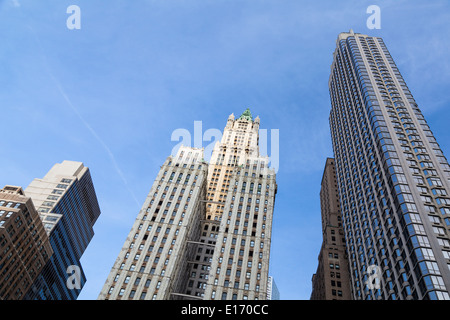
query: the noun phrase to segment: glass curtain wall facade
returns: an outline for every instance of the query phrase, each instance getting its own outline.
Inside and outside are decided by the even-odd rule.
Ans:
[[[335,160],[340,203],[351,277],[353,299],[449,299],[450,281],[450,183],[450,167],[433,134],[382,39],[349,31],[338,36],[329,82],[330,97],[332,106],[329,119]]]
[[[35,179],[25,190],[26,195],[31,197],[36,208],[40,215],[49,238],[53,253],[31,289],[25,294],[25,299],[34,300],[76,300],[80,293],[86,281],[80,260],[89,243],[94,235],[93,226],[100,214],[100,210],[89,169],[79,162],[65,161],[60,164],[56,164],[43,179]],[[67,285],[68,276],[74,275],[73,267],[77,268],[79,285]]]

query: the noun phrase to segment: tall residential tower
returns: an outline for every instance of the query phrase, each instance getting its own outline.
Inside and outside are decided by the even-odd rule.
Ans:
[[[352,295],[356,299],[449,299],[450,281],[450,166],[382,39],[351,32],[339,34],[329,80],[329,88],[332,107],[329,118],[335,159],[337,183],[351,276]]]
[[[268,157],[259,156],[259,118],[253,119],[248,108],[237,120],[230,114],[221,141],[215,145],[209,165],[203,159],[203,150],[182,146],[175,156],[169,156],[162,166],[142,208],[106,281],[98,299],[261,299],[266,299],[272,220],[276,188],[274,169],[270,169]]]

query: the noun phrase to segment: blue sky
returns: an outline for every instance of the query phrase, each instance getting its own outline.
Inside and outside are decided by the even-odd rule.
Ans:
[[[328,84],[330,67],[338,33],[352,29],[356,32],[382,37],[446,155],[450,152],[449,108],[450,66],[450,3],[446,1],[365,1],[357,0],[329,1],[271,0],[259,1],[189,0],[154,1],[44,0],[0,0],[0,98],[2,138],[0,142],[0,185],[12,184],[26,187],[35,177],[43,177],[53,164],[65,160],[81,161],[90,168],[102,213],[95,226],[95,235],[81,261],[88,280],[79,299],[96,299],[161,165],[177,142],[171,141],[171,133],[179,127],[193,132],[195,121],[202,121],[203,131],[213,127],[222,130],[230,113],[240,114],[249,106],[254,116],[260,115],[262,129],[280,129],[280,165],[277,177],[278,188],[273,225],[270,272],[274,277],[283,299],[310,299],[311,278],[317,267],[317,258],[322,240],[319,195],[321,177],[326,158],[332,156],[328,118],[330,107]],[[68,30],[66,8],[73,3],[81,8],[81,30]],[[381,8],[381,30],[367,29],[367,7],[373,3]]]

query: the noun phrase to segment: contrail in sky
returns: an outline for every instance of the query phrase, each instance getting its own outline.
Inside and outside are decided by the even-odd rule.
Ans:
[[[63,97],[67,104],[77,116],[84,125],[101,145],[106,152],[110,158],[116,171],[121,178],[125,185],[125,186],[132,196],[136,203],[139,208],[140,208],[139,202],[133,192],[128,185],[127,181],[124,175],[119,167],[115,158],[113,154],[110,149],[102,139],[92,127],[83,117],[80,113],[78,109],[71,101],[65,92],[59,80],[55,77],[50,68],[44,51],[41,43],[38,36],[35,31],[32,27],[28,25],[28,27],[34,35],[37,41],[41,51],[44,60],[44,64],[48,74],[49,74],[57,88],[59,92]],[[18,1],[14,0],[12,1]]]

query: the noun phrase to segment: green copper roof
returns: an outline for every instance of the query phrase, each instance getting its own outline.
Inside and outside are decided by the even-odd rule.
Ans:
[[[239,118],[240,119],[238,120],[243,119],[250,121],[253,121],[251,113],[248,107]]]

